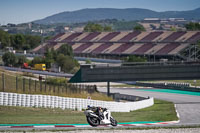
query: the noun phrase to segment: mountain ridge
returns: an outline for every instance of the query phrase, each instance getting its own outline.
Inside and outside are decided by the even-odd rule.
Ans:
[[[86,9],[82,9],[74,11],[66,11],[49,16],[43,19],[32,21],[39,24],[45,24],[64,23],[76,23],[83,22],[100,20],[105,19],[114,19],[130,21],[131,20],[142,20],[145,18],[183,18],[187,20],[193,20],[191,19],[199,20],[200,18],[200,8],[194,9],[195,10],[181,11],[169,11],[159,12],[148,9],[136,8],[127,8],[123,9],[111,8],[84,8]]]

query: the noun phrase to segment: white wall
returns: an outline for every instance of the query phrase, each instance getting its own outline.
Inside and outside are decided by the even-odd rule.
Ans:
[[[15,106],[32,107],[36,107],[53,108],[72,109],[82,110],[87,108],[87,105],[94,106],[99,106],[107,108],[111,111],[114,112],[128,112],[139,109],[145,108],[153,105],[154,103],[154,99],[152,98],[140,101],[132,102],[115,102],[103,101],[86,99],[74,98],[62,97],[46,95],[32,95],[24,94],[10,93],[0,92],[0,105],[7,106]]]

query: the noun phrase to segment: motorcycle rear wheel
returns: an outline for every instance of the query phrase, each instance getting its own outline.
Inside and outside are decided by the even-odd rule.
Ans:
[[[95,127],[99,125],[100,125],[100,120],[98,118],[94,117],[87,117],[87,121],[91,126]]]
[[[111,125],[113,126],[117,126],[117,121],[112,117],[110,117]]]

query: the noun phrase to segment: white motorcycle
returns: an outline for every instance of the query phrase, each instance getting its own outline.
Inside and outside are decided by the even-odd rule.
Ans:
[[[84,114],[85,113],[87,120],[87,121],[91,126],[95,127],[99,125],[108,125],[117,126],[117,121],[111,116],[111,112],[105,108],[97,107],[93,107],[87,106],[89,107],[85,110]]]

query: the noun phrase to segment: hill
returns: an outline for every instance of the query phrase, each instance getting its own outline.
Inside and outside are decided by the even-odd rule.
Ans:
[[[35,23],[42,24],[46,24],[65,23],[77,23],[90,21],[94,21],[106,19],[114,19],[130,21],[131,20],[141,20],[145,18],[183,18],[187,20],[193,20],[191,19],[198,20],[200,19],[200,8],[194,9],[196,10],[182,11],[172,11],[158,12],[146,9],[134,8],[121,9],[105,8],[96,8],[94,9],[85,9],[74,11],[68,12],[70,11],[60,13],[50,16],[46,17],[46,18],[34,21]]]

